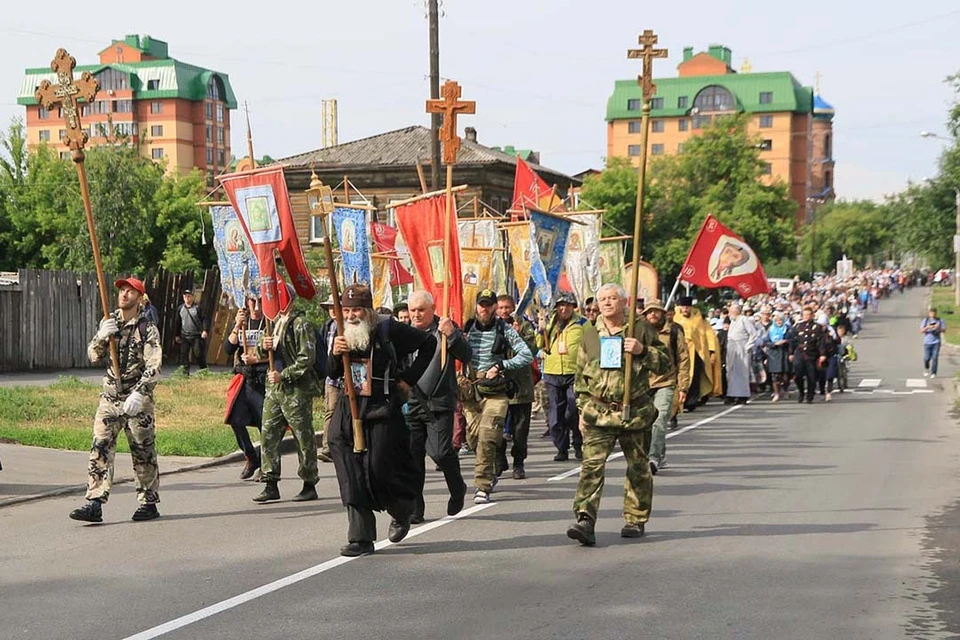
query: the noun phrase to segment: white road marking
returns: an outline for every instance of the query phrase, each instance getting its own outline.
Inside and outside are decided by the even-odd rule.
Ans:
[[[861,380],[857,387],[862,388],[876,388],[880,386],[882,379],[868,379],[870,378]]]
[[[149,640],[167,634],[248,602],[338,567],[357,559],[341,556],[246,592],[131,636],[123,640]],[[413,538],[493,506],[496,502],[474,506],[466,509],[455,516],[450,516],[410,530],[405,540]],[[375,548],[379,551],[395,545],[387,539],[376,543]]]
[[[721,412],[697,422],[678,430],[667,433],[666,438],[668,439],[710,423],[715,420],[725,416],[740,408],[745,405],[736,405]],[[563,480],[580,473],[581,467],[575,468],[548,479],[548,482]],[[617,452],[610,455],[607,459],[608,462],[624,456],[622,452]]]
[[[923,378],[918,379],[906,379],[906,387],[913,389],[921,389],[927,387],[927,380]]]

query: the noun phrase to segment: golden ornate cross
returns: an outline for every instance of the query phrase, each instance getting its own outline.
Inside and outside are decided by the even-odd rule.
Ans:
[[[658,37],[652,30],[646,29],[639,37],[639,43],[643,48],[628,50],[628,59],[642,59],[643,63],[642,75],[638,76],[638,83],[642,88],[644,103],[648,103],[656,91],[656,86],[653,81],[653,75],[652,62],[654,58],[666,58],[669,50],[653,48],[658,42]]]
[[[460,139],[457,133],[456,119],[459,114],[476,114],[476,101],[460,101],[462,88],[455,80],[447,80],[441,90],[442,100],[426,100],[426,111],[430,113],[439,113],[443,115],[443,121],[440,131],[440,139],[443,146],[443,162],[448,165],[455,164],[457,155],[460,145]]]
[[[66,126],[66,131],[63,141],[71,149],[74,162],[82,162],[84,158],[83,149],[88,139],[87,135],[82,129],[78,99],[81,99],[87,103],[91,103],[99,90],[98,81],[88,72],[83,72],[79,81],[74,81],[73,70],[76,65],[76,59],[60,47],[51,63],[51,69],[57,74],[58,84],[53,84],[48,80],[43,80],[35,92],[35,97],[42,107],[50,111],[60,106]]]

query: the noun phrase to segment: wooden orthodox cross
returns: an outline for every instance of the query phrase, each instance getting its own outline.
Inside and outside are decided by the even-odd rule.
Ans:
[[[642,73],[638,78],[643,98],[641,124],[641,142],[638,175],[638,182],[633,240],[632,265],[639,265],[642,235],[642,223],[644,199],[647,150],[649,133],[649,117],[651,109],[651,100],[656,91],[656,86],[653,80],[653,60],[657,58],[666,58],[669,52],[665,49],[657,49],[658,37],[652,30],[647,29],[643,31],[638,40],[642,48],[627,50],[628,59],[642,59]],[[636,303],[639,269],[635,266],[631,272],[628,285],[627,336],[633,337],[636,319]],[[623,414],[624,423],[630,419],[632,364],[633,354],[628,351],[625,355]]]
[[[89,194],[89,187],[84,166],[84,148],[89,138],[81,125],[79,99],[91,104],[99,90],[99,82],[88,72],[83,72],[79,81],[75,81],[73,75],[77,60],[61,47],[56,53],[50,66],[57,76],[57,85],[44,79],[36,89],[35,97],[42,107],[50,112],[59,107],[66,126],[63,142],[68,145],[77,170],[97,275],[103,313],[105,318],[110,315],[110,305]],[[121,377],[116,338],[110,337],[110,353],[118,390],[121,383]]]
[[[439,135],[443,150],[443,160],[446,165],[446,207],[444,221],[444,243],[443,248],[444,270],[443,298],[441,309],[441,317],[450,317],[449,298],[450,268],[449,264],[451,219],[453,214],[453,166],[456,162],[461,142],[457,132],[457,118],[459,114],[476,114],[476,101],[460,101],[462,90],[459,84],[453,80],[447,80],[441,90],[442,100],[426,100],[426,112],[442,114],[443,120]],[[446,365],[446,336],[441,333],[441,368]]]

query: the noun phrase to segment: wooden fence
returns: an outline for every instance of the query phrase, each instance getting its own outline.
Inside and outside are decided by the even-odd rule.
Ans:
[[[26,269],[18,271],[18,284],[0,286],[0,371],[77,368],[94,366],[87,360],[86,347],[91,337],[95,334],[102,315],[96,274]],[[182,290],[194,289],[209,325],[208,358],[209,363],[224,362],[218,355],[226,319],[234,313],[222,305],[219,272],[215,269],[207,270],[200,285],[196,283],[192,274],[173,274],[161,269],[144,280],[148,295],[158,310],[165,362],[176,363],[179,353],[174,341],[176,312],[182,301]],[[108,275],[109,298],[115,306],[116,292],[112,285],[115,278]]]

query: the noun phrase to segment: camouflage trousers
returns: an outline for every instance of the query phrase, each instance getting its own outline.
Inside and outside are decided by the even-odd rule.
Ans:
[[[503,432],[509,405],[508,397],[504,396],[483,397],[476,401],[463,402],[463,409],[467,424],[467,445],[476,451],[475,476],[475,487],[486,492],[491,491],[495,475],[495,461],[498,449],[503,441]]]
[[[647,454],[651,436],[651,429],[633,430],[624,430],[616,428],[585,426],[583,437],[583,460],[577,489],[574,499],[574,516],[584,514],[596,521],[605,481],[605,467],[607,458],[618,441],[628,464],[624,489],[623,514],[626,523],[644,523],[648,521],[652,503],[653,481]]]
[[[268,387],[264,402],[261,439],[261,482],[276,482],[280,481],[281,465],[280,449],[281,443],[288,425],[296,441],[299,464],[298,476],[306,483],[315,485],[318,481],[317,449],[315,432],[313,426],[313,397],[307,394],[295,391],[284,391]]]
[[[114,474],[117,442],[120,431],[124,431],[129,445],[136,481],[137,498],[140,503],[153,504],[159,503],[159,476],[157,455],[155,445],[155,421],[153,400],[146,396],[141,412],[131,417],[122,413],[123,399],[115,400],[101,396],[93,426],[93,440],[89,457],[86,499],[104,503],[108,500]]]

